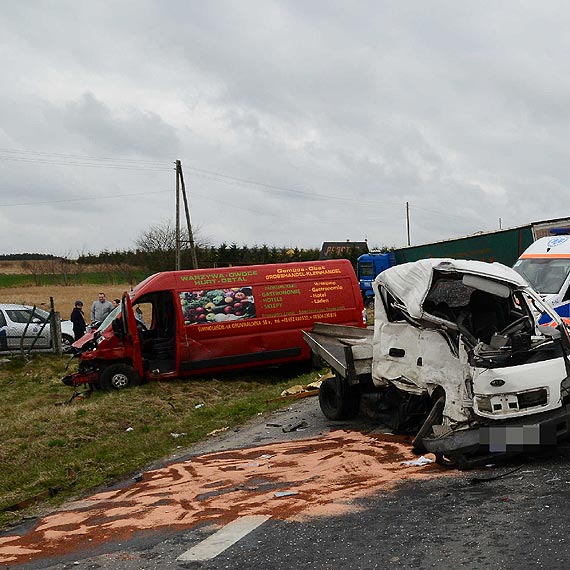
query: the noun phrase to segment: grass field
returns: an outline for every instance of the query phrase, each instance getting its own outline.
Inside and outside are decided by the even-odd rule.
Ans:
[[[0,289],[4,288],[27,287],[38,285],[49,287],[63,285],[82,286],[80,285],[92,286],[96,288],[111,283],[119,283],[127,281],[133,285],[143,280],[148,275],[144,270],[133,267],[116,265],[107,267],[99,265],[80,266],[72,265],[65,269],[66,275],[62,274],[60,269],[46,265],[47,261],[41,260],[28,262],[12,261],[0,261]]]
[[[60,285],[46,286],[32,286],[0,288],[0,303],[13,303],[40,306],[49,311],[50,297],[54,297],[55,311],[59,311],[62,319],[69,319],[75,300],[83,300],[86,317],[88,320],[91,303],[96,300],[99,292],[104,292],[109,300],[121,297],[123,292],[129,291],[131,286],[128,282],[119,284],[98,286],[90,285],[82,285],[64,286]]]
[[[206,438],[212,430],[231,428],[258,414],[285,404],[268,400],[279,396],[283,389],[294,384],[310,382],[318,376],[316,372],[299,376],[299,369],[293,369],[180,381],[154,382],[119,392],[93,392],[90,397],[70,399],[74,391],[61,383],[67,358],[48,355],[35,355],[29,363],[18,358],[0,368],[1,417],[0,428],[0,528],[66,498],[111,482],[143,469],[151,462],[170,455],[178,448]],[[185,434],[175,438],[173,434]]]

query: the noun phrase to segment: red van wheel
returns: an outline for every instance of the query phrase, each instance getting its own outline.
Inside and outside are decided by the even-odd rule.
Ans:
[[[132,367],[128,365],[119,363],[106,367],[102,372],[100,378],[100,385],[103,390],[111,391],[112,390],[121,390],[137,384],[135,380],[135,373]]]

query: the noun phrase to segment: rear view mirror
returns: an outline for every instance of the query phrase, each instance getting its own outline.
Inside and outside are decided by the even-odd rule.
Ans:
[[[499,297],[506,298],[510,296],[511,291],[508,286],[489,279],[473,275],[465,274],[462,279],[464,285],[476,289],[480,290]]]

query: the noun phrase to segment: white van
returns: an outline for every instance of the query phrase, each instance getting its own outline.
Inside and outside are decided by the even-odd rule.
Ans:
[[[514,269],[528,281],[534,290],[538,292],[549,305],[553,307],[560,316],[566,319],[570,318],[570,235],[558,235],[540,238],[527,248],[514,265]],[[542,325],[551,320],[547,315],[543,315],[539,321]]]

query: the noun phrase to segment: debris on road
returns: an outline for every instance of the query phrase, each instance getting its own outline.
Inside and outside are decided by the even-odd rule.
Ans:
[[[269,400],[270,401],[279,401],[304,398],[318,395],[321,384],[324,379],[328,378],[332,374],[328,373],[317,380],[306,385],[295,385],[282,391],[280,396]]]
[[[183,437],[187,435],[188,434],[184,432],[180,433],[171,432],[170,435],[174,438],[178,438]]]
[[[427,465],[434,462],[434,459],[432,459],[423,455],[413,460],[402,461],[400,465],[413,466],[422,466]]]
[[[226,426],[222,428],[215,429],[207,433],[208,436],[212,436],[226,431],[229,429],[229,426]]]
[[[308,423],[304,420],[300,420],[300,421],[289,424],[281,429],[284,433],[288,433],[302,429],[308,427]]]
[[[33,527],[14,529],[0,537],[0,565],[29,563],[34,560],[68,556],[74,553],[90,553],[100,545],[126,541],[137,533],[152,529],[184,530],[203,524],[229,520],[245,515],[268,515],[281,520],[303,520],[307,517],[343,514],[357,509],[357,500],[375,494],[380,490],[394,489],[404,481],[425,480],[454,474],[434,464],[403,469],[399,462],[415,458],[406,437],[377,433],[377,440],[371,445],[370,434],[337,430],[325,435],[299,441],[281,441],[268,445],[220,451],[195,456],[188,460],[145,472],[142,480],[123,487],[104,490],[83,500],[67,504],[64,510],[48,514]],[[289,491],[300,495],[278,500],[274,493]],[[271,455],[269,470],[265,455]],[[260,466],[247,466],[251,462]]]
[[[290,496],[296,495],[299,493],[295,491],[281,491],[279,492],[275,492],[274,495],[276,498],[280,498]]]

